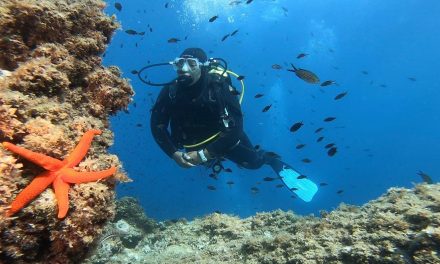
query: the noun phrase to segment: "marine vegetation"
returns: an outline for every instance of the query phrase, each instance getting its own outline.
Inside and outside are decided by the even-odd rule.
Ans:
[[[415,264],[440,263],[440,184],[421,184],[412,189],[392,188],[384,195],[360,207],[342,204],[335,210],[331,212],[322,211],[320,216],[298,216],[291,212],[277,211],[260,213],[244,219],[231,215],[215,213],[188,222],[184,219],[156,223],[159,228],[148,230],[141,239],[136,239],[136,245],[124,246],[127,234],[101,247],[84,262],[89,264],[102,263],[224,263],[285,263],[308,264],[328,263],[357,264]],[[130,218],[139,219],[139,214],[132,213],[117,221],[110,224],[114,228],[124,226],[124,230],[131,230],[131,237],[137,234],[135,222],[128,222]],[[115,211],[126,210],[125,201],[122,208],[117,207]]]
[[[118,67],[102,67],[102,56],[114,32],[119,26],[114,17],[103,14],[104,2],[97,0],[73,1],[62,0],[44,1],[30,0],[26,1],[0,0],[0,142],[9,142],[0,147],[0,263],[73,263],[83,260],[93,241],[98,239],[107,221],[115,216],[115,182],[128,180],[117,157],[106,152],[113,140],[112,132],[108,128],[110,115],[126,109],[134,92],[126,79],[121,78]],[[85,134],[86,142],[75,149],[79,137]],[[101,135],[92,142],[93,136],[102,130]],[[46,188],[53,180],[55,189]],[[58,169],[64,173],[49,173]],[[103,170],[104,174],[98,175],[94,173]],[[111,175],[108,179],[96,181]],[[31,155],[31,162],[27,161]]]

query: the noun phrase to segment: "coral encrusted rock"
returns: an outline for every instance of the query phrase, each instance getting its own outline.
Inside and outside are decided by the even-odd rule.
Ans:
[[[136,263],[202,263],[305,264],[440,264],[440,184],[421,184],[412,189],[392,188],[384,195],[360,207],[356,206],[343,205],[331,212],[321,212],[321,217],[309,216],[298,216],[291,212],[276,211],[263,213],[244,219],[228,215],[215,213],[192,221],[175,221],[145,236],[134,248],[122,248],[105,255],[100,250],[93,256],[87,259],[85,263],[93,264],[100,263],[110,263],[119,264],[131,262]]]
[[[61,160],[69,155],[83,134],[90,129],[100,129],[103,134],[95,137],[85,159],[76,167],[76,171],[99,171],[116,165],[118,172],[111,177],[102,181],[72,185],[69,192],[70,208],[66,218],[57,219],[57,204],[53,190],[49,187],[21,210],[10,217],[5,216],[8,207],[14,199],[43,169],[25,160],[0,146],[0,263],[76,263],[83,259],[93,241],[99,237],[105,224],[115,216],[115,185],[117,180],[128,180],[117,157],[108,153],[107,149],[113,143],[113,135],[109,128],[109,116],[127,108],[134,93],[128,81],[122,78],[117,67],[102,67],[102,56],[114,32],[119,26],[114,17],[110,17],[103,13],[105,2],[98,0],[53,0],[49,1],[29,0],[0,0],[0,142],[6,141],[36,152]]]

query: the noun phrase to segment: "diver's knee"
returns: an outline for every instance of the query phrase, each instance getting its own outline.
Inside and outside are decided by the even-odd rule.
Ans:
[[[247,162],[243,162],[239,165],[247,169],[256,170],[260,168],[261,168],[264,163],[262,162],[255,162],[251,163]]]

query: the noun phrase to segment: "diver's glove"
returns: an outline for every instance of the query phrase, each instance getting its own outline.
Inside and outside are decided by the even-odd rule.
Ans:
[[[185,152],[177,151],[173,153],[172,157],[174,160],[180,167],[184,168],[188,168],[196,166],[197,165],[193,164],[191,157],[186,153]]]

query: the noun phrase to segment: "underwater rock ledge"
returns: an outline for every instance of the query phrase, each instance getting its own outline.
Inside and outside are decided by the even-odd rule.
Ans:
[[[144,233],[143,238],[138,237],[140,230],[135,224],[140,219],[141,209],[134,209],[130,212],[126,208],[136,208],[134,199],[130,201],[134,206],[128,206],[130,199],[118,204],[117,212],[122,210],[121,219],[111,225],[113,229],[124,230],[100,243],[94,255],[90,256],[85,262],[89,264],[108,263],[263,263],[271,264],[278,263],[312,264],[324,263],[365,264],[413,264],[440,263],[440,184],[421,184],[412,189],[392,188],[384,195],[360,207],[342,204],[333,212],[321,212],[321,217],[299,216],[291,212],[277,211],[261,213],[251,217],[243,219],[233,216],[215,213],[189,222],[185,220],[158,222],[156,228]],[[136,236],[135,245],[127,244],[126,240]]]
[[[115,216],[115,185],[117,180],[123,181],[128,180],[117,157],[108,153],[107,149],[113,143],[113,134],[108,128],[109,116],[127,108],[134,93],[128,81],[122,78],[117,67],[103,67],[101,58],[113,33],[119,26],[114,17],[110,17],[103,13],[105,2],[98,0],[55,0],[49,1],[27,0],[0,0],[0,142],[6,141],[35,152],[61,160],[68,157],[83,134],[88,130],[97,129],[104,133],[94,138],[86,157],[74,169],[80,172],[96,172],[115,166],[120,170],[109,178],[101,181],[71,185],[69,192],[69,211],[64,219],[57,219],[57,201],[51,187],[47,188],[20,211],[7,218],[5,214],[11,203],[17,196],[43,169],[0,146],[0,263],[76,263],[84,258],[91,244],[101,233],[104,225]]]

